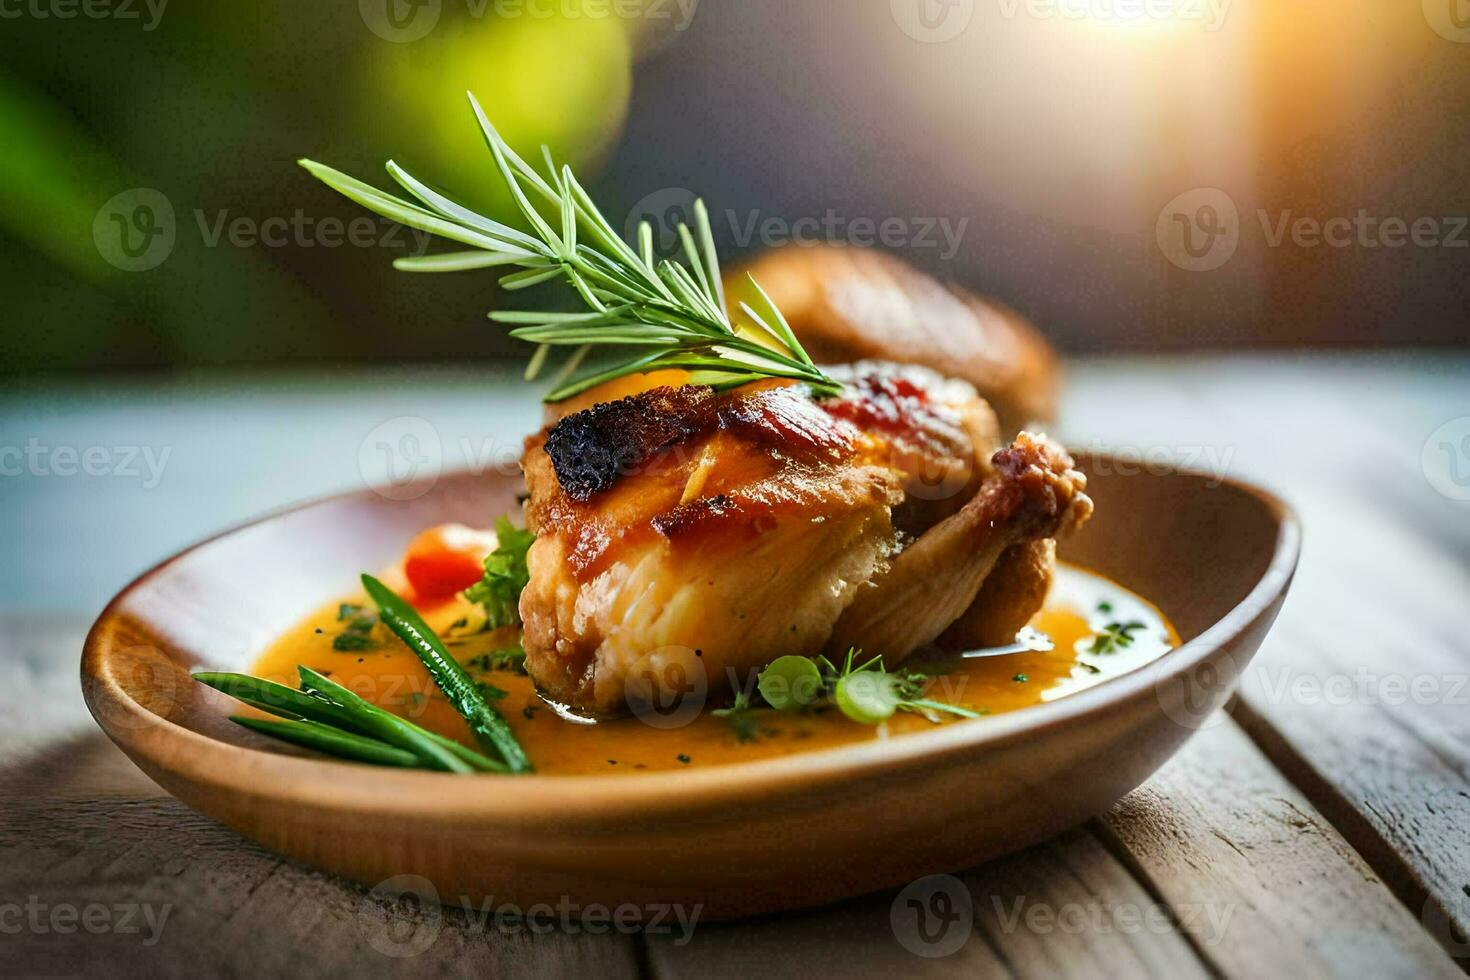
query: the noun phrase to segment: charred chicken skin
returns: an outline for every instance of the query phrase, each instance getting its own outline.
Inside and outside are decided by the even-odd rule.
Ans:
[[[865,364],[833,372],[845,385],[844,396],[816,402],[802,388],[766,382],[723,393],[698,385],[654,388],[567,415],[527,441],[523,462],[529,491],[526,520],[537,538],[527,557],[530,580],[520,599],[529,672],[546,695],[582,714],[604,717],[627,712],[632,681],[659,700],[694,678],[714,693],[786,653],[814,654],[859,646],[892,665],[984,604],[987,580],[1011,551],[1064,534],[1085,520],[1092,506],[1066,452],[1043,437],[1023,433],[1014,445],[997,451],[995,416],[970,387],[921,369]]]

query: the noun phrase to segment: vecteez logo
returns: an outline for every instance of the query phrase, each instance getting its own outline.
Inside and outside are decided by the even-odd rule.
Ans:
[[[120,270],[131,272],[148,271],[162,264],[173,251],[177,235],[175,212],[171,202],[162,192],[152,188],[133,188],[116,194],[101,207],[94,218],[93,242],[103,259]]]
[[[975,14],[975,0],[890,0],[890,7],[893,18],[901,30],[910,37],[922,43],[943,43],[959,37],[971,23]]]
[[[1435,491],[1448,499],[1461,502],[1470,502],[1470,416],[1463,416],[1449,421],[1438,427],[1428,438],[1422,447],[1421,464],[1425,479]]]
[[[0,20],[17,20],[21,19],[70,21],[79,17],[90,20],[138,21],[145,33],[152,32],[159,26],[169,0],[0,0]]]
[[[1155,232],[1159,248],[1172,264],[1187,271],[1204,272],[1218,269],[1230,261],[1239,246],[1241,227],[1238,208],[1229,194],[1217,188],[1201,187],[1184,192],[1167,203],[1157,218]]]
[[[672,187],[658,190],[648,194],[632,207],[625,222],[625,241],[638,242],[640,225],[646,222],[652,230],[654,252],[657,257],[669,259],[682,253],[682,242],[677,228],[682,224],[694,227],[694,204],[698,195],[684,188]]]
[[[370,947],[382,955],[396,959],[416,957],[427,951],[439,938],[444,918],[438,892],[433,883],[423,876],[402,873],[378,883],[365,897],[359,909],[357,920],[359,931]]]
[[[912,882],[896,895],[890,907],[890,925],[894,936],[903,947],[915,955],[925,958],[942,958],[953,954],[963,947],[973,931],[974,920],[973,899],[968,887],[958,878],[945,874],[936,874]]]
[[[443,466],[443,451],[442,440],[436,427],[426,419],[415,416],[402,416],[385,421],[371,430],[360,442],[358,456],[359,472],[366,486],[387,499],[401,501],[419,498],[435,486]]]
[[[373,34],[392,43],[409,43],[425,37],[438,25],[442,12],[442,0],[359,0],[359,12],[364,23]]]
[[[687,647],[675,645],[660,648],[643,655],[627,672],[624,685],[624,696],[630,712],[643,723],[657,729],[670,730],[686,726],[698,718],[708,700],[710,684],[699,651]]]
[[[1430,27],[1440,36],[1451,42],[1465,44],[1470,43],[1470,0],[1421,0],[1424,16]]]

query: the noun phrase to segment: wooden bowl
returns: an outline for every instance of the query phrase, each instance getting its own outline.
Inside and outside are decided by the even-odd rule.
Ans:
[[[150,777],[187,804],[288,857],[371,884],[402,875],[422,876],[445,901],[550,902],[702,905],[705,920],[815,905],[981,862],[1053,835],[1098,813],[1145,780],[1225,701],[1280,608],[1298,558],[1299,525],[1283,503],[1254,488],[1179,471],[1143,473],[1112,457],[1085,458],[1098,515],[1062,552],[1065,558],[1108,575],[1159,604],[1187,642],[1151,665],[1064,699],[988,719],[892,739],[750,763],[610,778],[593,776],[464,777],[362,766],[282,751],[225,720],[234,703],[190,680],[192,667],[245,670],[267,642],[321,603],[352,589],[356,570],[384,566],[419,528],[446,520],[481,524],[513,507],[519,480],[500,476],[447,475],[412,500],[389,500],[370,491],[335,497],[264,518],[190,548],[141,576],[107,606],[86,640],[81,673],[88,705],[102,728]]]

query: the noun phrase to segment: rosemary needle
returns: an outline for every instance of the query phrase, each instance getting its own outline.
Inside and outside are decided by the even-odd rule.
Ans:
[[[654,261],[648,222],[640,223],[637,249],[623,240],[565,164],[558,170],[544,147],[545,174],[533,169],[502,138],[471,93],[469,101],[495,164],[530,231],[525,232],[461,206],[390,161],[386,170],[415,201],[397,197],[313,160],[298,161],[307,171],[348,198],[391,220],[472,247],[471,251],[398,259],[394,268],[416,272],[450,272],[497,267],[518,267],[500,278],[501,287],[511,292],[555,279],[564,280],[585,310],[579,313],[494,311],[490,319],[513,327],[510,335],[539,345],[527,377],[536,377],[550,347],[570,346],[578,349],[564,374],[571,374],[592,346],[636,347],[637,354],[607,369],[558,381],[545,400],[561,401],[611,379],[663,369],[695,371],[695,379],[721,389],[771,377],[804,382],[815,396],[836,395],[842,388],[814,365],[771,298],[755,284],[762,309],[740,304],[748,323],[737,325],[728,310],[707,209],[702,201],[695,201],[693,230],[681,223],[678,229],[684,260]]]

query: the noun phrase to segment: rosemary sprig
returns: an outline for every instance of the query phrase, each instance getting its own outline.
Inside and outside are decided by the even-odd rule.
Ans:
[[[552,346],[576,347],[564,374],[572,373],[590,348],[598,346],[639,347],[639,354],[614,366],[556,384],[545,400],[561,401],[612,379],[663,369],[689,369],[700,382],[724,388],[762,379],[779,378],[804,382],[817,397],[838,394],[841,388],[814,365],[775,304],[752,278],[763,311],[741,302],[748,324],[735,325],[727,309],[718,258],[705,204],[694,202],[694,228],[679,226],[684,261],[654,260],[652,226],[641,223],[636,247],[623,241],[567,166],[557,167],[544,147],[545,176],[526,163],[497,132],[472,94],[469,99],[495,164],[531,230],[529,234],[461,206],[389,161],[386,170],[418,203],[402,199],[312,160],[298,161],[310,173],[350,199],[391,220],[470,246],[472,250],[395,260],[394,267],[404,271],[441,272],[516,266],[499,281],[510,292],[560,278],[572,287],[586,312],[493,311],[490,319],[514,326],[510,335],[540,345],[526,376],[534,379]]]

